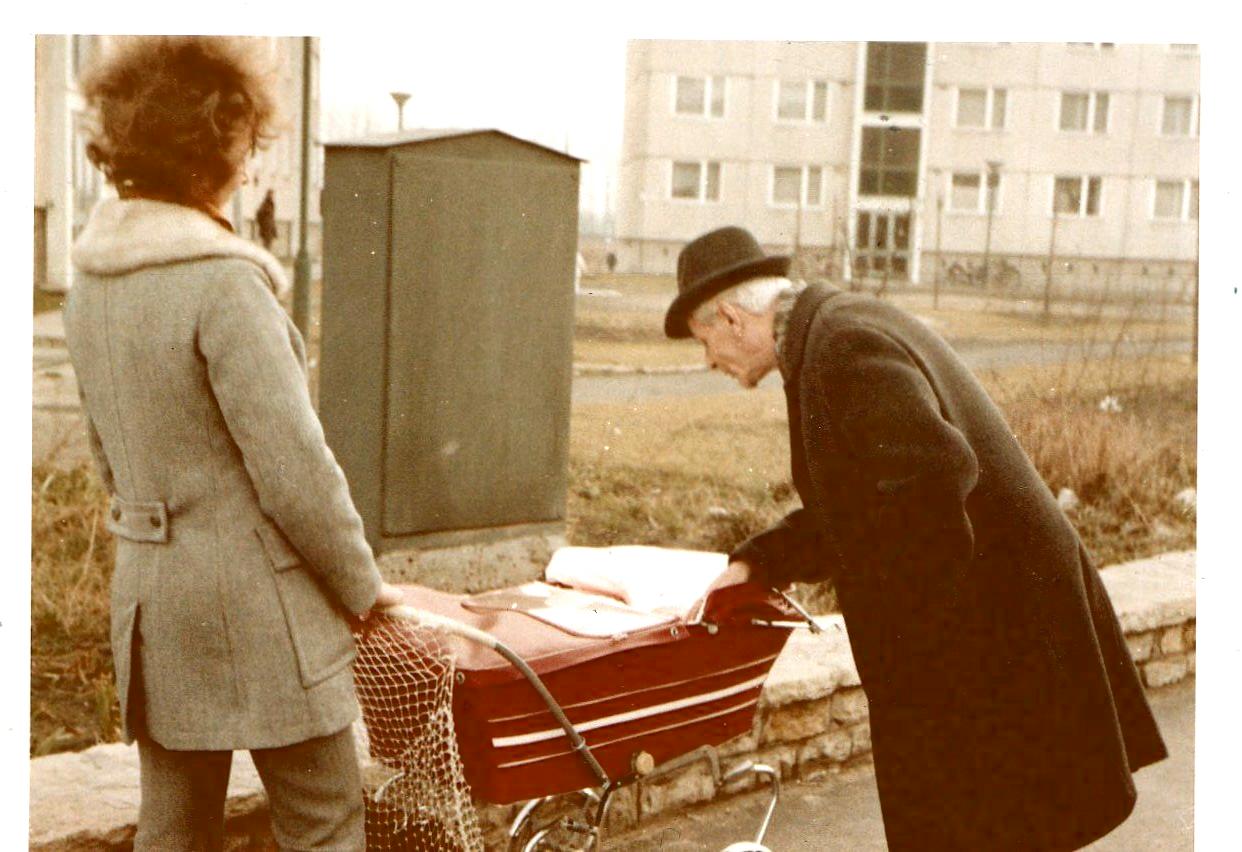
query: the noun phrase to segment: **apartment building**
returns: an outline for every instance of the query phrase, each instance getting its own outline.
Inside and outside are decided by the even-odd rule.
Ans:
[[[78,77],[108,46],[110,37],[89,35],[36,35],[34,254],[35,258],[35,287],[62,292],[73,283],[69,249],[97,201],[113,192],[85,155],[89,134],[84,103],[78,88]],[[280,136],[248,164],[249,182],[238,191],[228,214],[239,234],[258,240],[253,218],[266,191],[272,188],[276,204],[278,235],[272,251],[287,258],[295,252],[301,181],[301,132],[304,39],[296,37],[268,37],[263,39],[281,110]],[[312,158],[309,227],[313,253],[319,230],[319,190],[322,186],[322,148],[315,144]],[[317,40],[311,39],[311,129],[314,137],[319,123]]]
[[[743,223],[771,252],[796,252],[806,271],[850,280],[861,276],[920,285],[935,276],[980,272],[986,256],[993,277],[1005,271],[1028,282],[1043,276],[1051,265],[1060,275],[1100,281],[1111,274],[1129,283],[1190,274],[1196,264],[1198,239],[1199,59],[1195,45],[1137,45],[1098,43],[856,43],[636,41],[628,49],[625,122],[617,207],[618,270],[669,274],[683,243],[712,227]]]

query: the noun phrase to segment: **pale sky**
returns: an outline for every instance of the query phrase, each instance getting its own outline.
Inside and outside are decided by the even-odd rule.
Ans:
[[[368,132],[388,132],[397,128],[397,108],[389,92],[404,91],[411,95],[404,109],[404,127],[467,128],[494,128],[587,159],[582,172],[582,204],[592,210],[603,211],[621,145],[626,38],[611,28],[593,31],[586,29],[568,38],[564,31],[548,30],[525,33],[521,39],[486,38],[446,39],[440,30],[370,34],[323,34],[320,41],[323,136],[333,140]]]

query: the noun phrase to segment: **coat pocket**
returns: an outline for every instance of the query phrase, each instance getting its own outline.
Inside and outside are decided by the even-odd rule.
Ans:
[[[333,605],[318,579],[309,572],[302,558],[277,528],[271,525],[260,525],[256,530],[273,573],[276,588],[298,664],[302,685],[309,689],[338,673],[352,662],[355,652],[353,636],[344,617]]]

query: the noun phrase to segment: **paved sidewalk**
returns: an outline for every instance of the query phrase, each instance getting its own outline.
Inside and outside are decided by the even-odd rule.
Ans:
[[[60,309],[43,311],[33,315],[33,335],[36,348],[43,346],[64,346],[64,331],[63,314]]]
[[[1169,759],[1139,771],[1135,776],[1139,797],[1132,816],[1109,835],[1087,848],[1095,852],[1173,852],[1194,849],[1194,718],[1195,682],[1193,678],[1148,694],[1170,753]],[[785,785],[766,844],[775,852],[826,852],[885,849],[880,807],[871,771],[856,771],[848,776]],[[614,852],[720,850],[737,841],[753,839],[767,801],[765,793],[756,791],[656,822],[638,832],[615,837],[605,846]]]

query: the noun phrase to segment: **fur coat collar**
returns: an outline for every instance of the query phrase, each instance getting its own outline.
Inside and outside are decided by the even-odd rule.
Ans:
[[[227,230],[205,213],[187,206],[148,199],[106,199],[97,205],[72,250],[73,263],[78,270],[91,274],[106,276],[125,274],[145,267],[203,259],[237,257],[252,261],[266,272],[273,294],[281,297],[290,289],[288,279],[280,263],[267,251]]]

